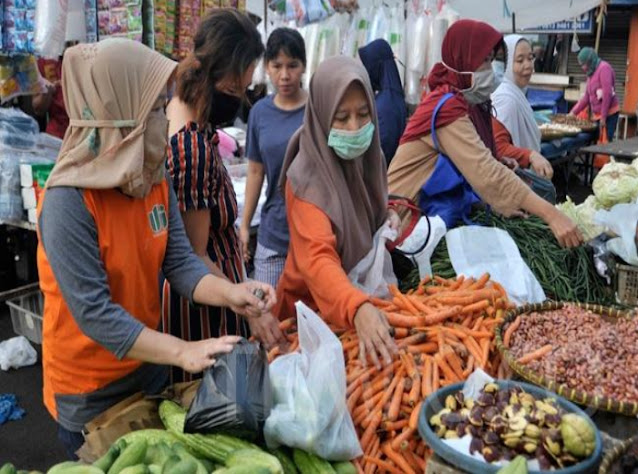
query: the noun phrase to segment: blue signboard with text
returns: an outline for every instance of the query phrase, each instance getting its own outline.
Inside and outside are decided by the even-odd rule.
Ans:
[[[594,15],[592,10],[576,18],[558,22],[544,26],[525,29],[523,30],[525,33],[548,34],[569,33],[592,34],[594,30]]]

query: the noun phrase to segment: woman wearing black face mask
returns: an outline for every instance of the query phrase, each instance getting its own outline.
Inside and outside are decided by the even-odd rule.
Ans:
[[[194,39],[194,51],[178,65],[176,93],[167,108],[170,138],[167,153],[167,168],[171,176],[188,237],[196,254],[202,258],[212,272],[233,282],[238,282],[244,279],[240,241],[233,225],[237,217],[237,204],[232,182],[218,152],[216,128],[233,120],[237,113],[246,88],[250,84],[257,60],[262,56],[264,49],[260,36],[250,18],[235,10],[222,9],[213,12],[202,21]],[[195,307],[175,293],[165,281],[162,291],[163,331],[188,340],[198,340],[221,335],[249,335],[249,325],[270,323],[277,326],[272,315],[266,313],[259,323],[250,323],[229,309],[214,307]],[[191,375],[180,370],[173,370],[172,381],[190,380]]]

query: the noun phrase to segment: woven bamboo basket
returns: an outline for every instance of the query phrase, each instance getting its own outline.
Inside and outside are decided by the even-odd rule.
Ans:
[[[633,444],[638,442],[638,435],[623,442],[612,449],[606,453],[601,464],[599,468],[598,474],[609,474],[611,470],[614,465],[627,451]]]
[[[544,303],[528,305],[517,308],[508,312],[503,322],[496,327],[496,344],[504,359],[513,370],[524,379],[534,384],[544,387],[577,404],[609,412],[632,416],[638,415],[638,403],[612,399],[607,397],[595,395],[556,382],[518,363],[509,350],[504,346],[503,337],[506,326],[512,322],[517,316],[537,312],[551,311],[563,308],[566,303],[560,302],[548,302]],[[617,318],[632,317],[631,313],[598,305],[578,303],[568,303],[583,309],[591,311],[607,318]]]

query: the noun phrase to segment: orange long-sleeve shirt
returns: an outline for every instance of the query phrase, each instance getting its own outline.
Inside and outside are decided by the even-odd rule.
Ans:
[[[336,237],[330,219],[320,208],[296,197],[288,182],[285,189],[286,205],[290,236],[290,244],[284,271],[277,287],[278,302],[274,311],[282,319],[296,315],[294,304],[300,300],[319,313],[327,323],[340,328],[351,328],[356,313],[360,306],[370,300],[367,295],[352,285],[343,267],[337,251]]]
[[[515,159],[521,168],[528,168],[530,164],[530,159],[532,151],[527,149],[519,148],[513,145],[512,139],[510,134],[504,125],[493,116],[492,121],[493,134],[499,158],[504,157]]]

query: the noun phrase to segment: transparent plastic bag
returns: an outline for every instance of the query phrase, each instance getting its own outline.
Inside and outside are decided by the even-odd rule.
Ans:
[[[393,272],[392,261],[390,253],[386,248],[386,242],[396,240],[398,231],[390,229],[389,225],[386,223],[374,235],[372,248],[368,253],[348,274],[349,280],[357,287],[367,294],[380,298],[384,298],[389,296],[388,284],[397,284],[396,278]]]
[[[388,28],[384,38],[390,45],[394,53],[402,84],[405,84],[406,45],[405,40],[405,23],[403,19],[403,7],[397,7],[392,10]]]
[[[419,104],[421,97],[421,79],[426,73],[426,62],[428,58],[429,36],[431,21],[431,15],[427,12],[408,9],[408,17],[406,25],[406,37],[410,39],[411,46],[408,50],[406,56],[406,76],[405,83],[406,101],[411,104]]]
[[[386,38],[390,25],[390,21],[389,14],[385,6],[381,5],[376,10],[373,17],[368,34],[366,44],[368,44],[373,41],[377,39]]]
[[[23,367],[32,365],[37,362],[37,352],[31,345],[27,339],[23,336],[19,336],[0,342],[0,369],[7,371],[12,368],[17,369]]]
[[[361,456],[362,452],[352,419],[346,404],[346,384],[345,363],[341,343],[319,316],[299,301],[296,305],[300,347],[301,351],[279,357],[270,366],[270,377],[273,390],[274,406],[264,428],[265,441],[271,449],[281,445],[300,448],[332,461],[345,461]]]
[[[68,0],[38,0],[36,5],[35,16],[35,32],[34,43],[35,49],[39,56],[47,58],[57,58],[62,55],[66,36],[67,17],[68,7]]]
[[[25,150],[32,150],[35,148],[39,132],[39,127],[37,122],[32,118],[18,109],[10,108],[0,108],[0,149]]]

